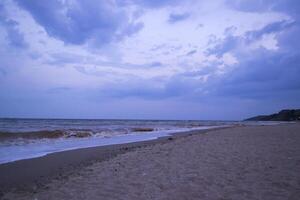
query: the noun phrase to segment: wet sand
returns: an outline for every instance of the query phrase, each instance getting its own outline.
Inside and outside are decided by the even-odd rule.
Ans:
[[[163,143],[169,142],[179,137],[185,137],[194,134],[199,134],[207,132],[211,130],[199,130],[197,131],[191,131],[172,134],[172,136],[162,137],[154,140],[124,144],[84,148],[54,153],[41,157],[21,160],[4,164],[0,164],[0,195],[12,189],[19,191],[28,191],[46,184],[53,179],[59,179],[62,177],[72,176],[72,173],[75,173],[82,168],[95,162],[99,162],[110,159],[119,154],[126,153],[133,150],[158,143],[162,144]],[[219,127],[214,130],[220,129]]]
[[[0,166],[0,181],[2,185],[9,184],[9,181],[27,173],[20,182],[27,185],[23,189],[19,186],[14,190],[8,191],[7,187],[2,193],[2,199],[221,199],[234,199],[238,200],[245,199],[280,200],[285,199],[300,200],[300,123],[287,125],[238,127],[211,131],[200,134],[192,134],[185,137],[176,136],[171,141],[164,137],[159,141],[153,141],[120,146],[109,146],[106,150],[99,148],[91,148],[53,154],[42,158],[31,159]],[[53,168],[53,172],[42,171],[40,175],[37,171],[39,167],[43,169],[42,165],[49,170]],[[16,182],[10,182],[10,189],[18,185]],[[42,173],[46,178],[37,179]],[[35,180],[29,181],[33,175]],[[27,170],[21,169],[27,166]]]

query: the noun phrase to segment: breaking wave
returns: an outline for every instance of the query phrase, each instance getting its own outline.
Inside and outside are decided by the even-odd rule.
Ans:
[[[136,127],[127,129],[109,130],[97,130],[99,131],[91,130],[42,130],[38,131],[22,132],[8,132],[0,131],[0,141],[7,141],[19,139],[37,140],[40,139],[48,139],[69,138],[80,138],[93,137],[91,136],[98,137],[109,137],[111,136],[127,134],[135,132],[151,132],[155,130],[154,128],[142,127]]]

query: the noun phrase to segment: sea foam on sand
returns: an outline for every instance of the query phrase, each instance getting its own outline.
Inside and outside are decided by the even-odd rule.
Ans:
[[[222,126],[205,126],[193,128],[181,128],[170,130],[161,131],[157,131],[138,133],[133,133],[124,135],[120,135],[109,137],[98,137],[74,138],[47,139],[38,140],[29,142],[24,142],[14,145],[7,143],[0,143],[0,163],[6,163],[24,159],[39,157],[46,155],[50,153],[83,148],[101,146],[117,144],[121,144],[135,142],[151,140],[156,139],[160,137],[169,136],[173,133],[183,132],[195,130],[202,130],[215,128],[220,127],[228,126],[227,124]]]

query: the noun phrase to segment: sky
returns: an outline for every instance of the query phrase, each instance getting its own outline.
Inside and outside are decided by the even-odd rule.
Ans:
[[[296,0],[126,0],[0,0],[0,117],[61,118],[154,119],[239,120],[260,114],[270,114],[283,109],[300,108],[300,3]]]

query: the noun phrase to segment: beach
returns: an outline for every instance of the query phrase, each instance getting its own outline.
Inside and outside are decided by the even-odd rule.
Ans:
[[[300,199],[300,123],[266,126],[238,126],[213,130],[198,131],[161,138],[156,140],[127,144],[88,148],[55,153],[42,157],[18,161],[0,165],[0,173],[1,199],[221,199],[234,199],[238,200],[245,199],[281,200],[285,199],[296,200]]]

